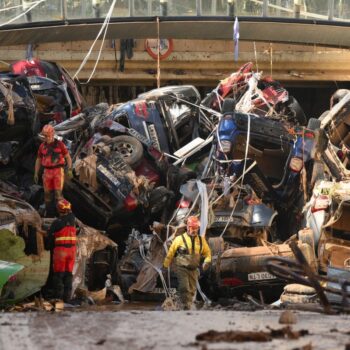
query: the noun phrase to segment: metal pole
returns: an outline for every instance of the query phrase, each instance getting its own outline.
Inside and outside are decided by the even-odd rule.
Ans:
[[[134,0],[129,0],[129,17],[133,17],[134,15]]]
[[[22,7],[23,11],[25,11],[32,6],[31,2],[28,0],[22,0]],[[25,16],[26,18],[26,22],[32,22],[32,11],[28,11],[30,12],[27,12]]]
[[[329,0],[328,3],[328,20],[331,21],[333,20],[334,16],[334,0]]]
[[[92,0],[93,10],[94,8],[94,14],[96,18],[99,18],[101,13],[101,7],[100,9],[101,4],[101,0]]]
[[[212,0],[211,5],[211,15],[216,15],[217,6],[216,5],[216,0]]]
[[[202,1],[200,0],[196,0],[196,12],[197,16],[201,16],[202,14]]]
[[[235,7],[234,0],[227,0],[228,8],[228,16],[230,17],[234,17],[235,13]]]
[[[167,15],[168,6],[166,5],[168,5],[167,0],[160,0],[160,12],[161,16],[162,16],[166,17]]]
[[[148,16],[151,16],[152,14],[152,0],[148,0],[148,7],[147,12],[148,10]]]
[[[301,9],[301,5],[300,0],[294,0],[294,14],[295,18],[300,18]]]
[[[262,8],[263,12],[262,10],[263,14],[263,17],[268,17],[269,13],[268,12],[268,1],[270,0],[263,0],[263,10]]]
[[[61,15],[63,20],[65,21],[67,18],[67,1],[65,0],[61,0]]]

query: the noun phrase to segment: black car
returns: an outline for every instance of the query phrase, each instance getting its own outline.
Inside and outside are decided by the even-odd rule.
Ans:
[[[20,166],[30,170],[33,165],[31,157],[24,157],[25,154],[33,154],[33,138],[39,130],[39,124],[36,113],[36,103],[28,81],[26,77],[9,73],[0,73],[0,149],[1,179],[11,179],[15,174],[15,168]]]

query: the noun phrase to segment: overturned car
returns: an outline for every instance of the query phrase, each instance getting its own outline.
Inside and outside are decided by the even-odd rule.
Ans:
[[[0,305],[15,303],[40,291],[45,286],[45,291],[49,290],[50,274],[50,263],[51,252],[45,247],[45,230],[50,226],[50,219],[42,219],[34,208],[26,202],[18,198],[1,193],[0,198],[0,251],[1,269],[11,266],[17,270],[3,283],[0,296]],[[117,249],[117,244],[98,231],[77,221],[78,234],[77,239],[77,256],[73,272],[73,286],[76,293],[87,296],[96,291],[105,289],[105,283],[109,275],[112,283],[117,279],[116,272],[118,256]],[[0,274],[7,273],[0,270]]]

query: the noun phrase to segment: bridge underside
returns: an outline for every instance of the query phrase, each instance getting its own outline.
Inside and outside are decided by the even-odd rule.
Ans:
[[[339,87],[349,88],[350,74],[350,36],[345,34],[348,28],[344,25],[331,25],[324,23],[296,22],[284,23],[276,21],[267,22],[240,20],[240,37],[238,61],[234,61],[232,33],[233,21],[173,21],[168,19],[160,22],[160,37],[173,39],[173,50],[167,58],[160,61],[160,78],[162,86],[172,84],[192,84],[202,88],[203,93],[236,70],[244,63],[251,61],[255,63],[255,68],[283,83],[299,100],[304,102],[303,106],[310,115],[317,116],[319,112],[329,107],[329,96]],[[157,24],[154,20],[111,23],[103,46],[99,63],[90,83],[82,86],[85,97],[91,105],[104,101],[115,103],[133,98],[139,93],[157,85],[157,61],[150,56],[145,48],[145,38],[157,38]],[[0,30],[0,70],[8,69],[8,63],[26,58],[27,44],[33,43],[33,56],[58,62],[74,75],[87,54],[97,34],[101,27],[101,23],[71,23],[60,26],[51,24],[46,26],[14,29]],[[98,41],[92,51],[89,59],[77,77],[84,83],[91,75],[102,43]],[[132,58],[126,58],[122,70],[120,39],[135,38]],[[116,39],[112,46],[111,39]]]
[[[349,23],[333,23],[317,21],[299,20],[284,21],[268,19],[257,19],[241,18],[240,23],[240,40],[263,41],[281,43],[312,44],[336,47],[350,47],[350,35],[346,35]],[[0,29],[0,45],[10,45],[34,43],[62,42],[88,40],[94,40],[101,27],[101,22],[96,23],[77,21],[62,22],[30,23],[25,27],[21,26]],[[233,19],[219,20],[210,19],[192,20],[188,18],[184,20],[173,20],[168,17],[160,20],[159,31],[161,38],[187,39],[230,40],[233,34]],[[157,38],[157,22],[155,18],[141,19],[135,18],[131,21],[111,21],[108,28],[107,38],[113,39],[128,38]]]

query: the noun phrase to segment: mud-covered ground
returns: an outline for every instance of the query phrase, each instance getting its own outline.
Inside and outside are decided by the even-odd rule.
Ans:
[[[350,349],[350,315],[327,316],[322,314],[307,312],[296,312],[298,322],[292,326],[293,330],[308,330],[310,334],[295,340],[285,339],[274,339],[268,342],[243,342],[239,343],[211,342],[196,342],[196,335],[209,330],[225,331],[229,330],[240,331],[269,331],[268,327],[279,329],[285,326],[278,323],[281,311],[257,311],[253,312],[241,311],[152,311],[148,310],[126,311],[104,311],[96,310],[76,312],[66,311],[58,313],[37,312],[17,313],[0,313],[0,350],[45,349],[69,350],[82,349],[141,349],[145,350],[158,349],[260,349],[301,349],[305,350],[316,349]]]

